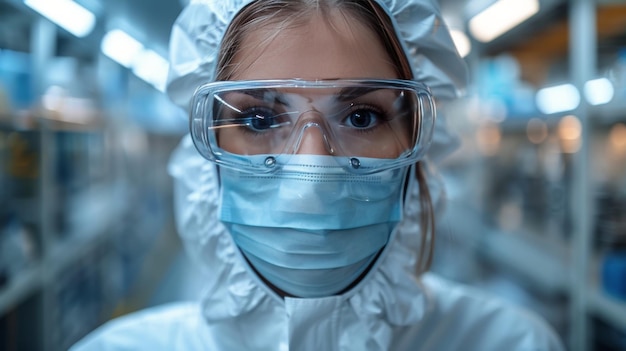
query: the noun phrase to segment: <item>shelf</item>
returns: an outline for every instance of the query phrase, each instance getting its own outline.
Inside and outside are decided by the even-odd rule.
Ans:
[[[44,262],[47,263],[46,270],[54,275],[62,272],[91,253],[99,247],[102,247],[112,236],[110,230],[104,230],[94,235],[77,237],[62,241],[55,245],[53,247],[50,253],[46,258]]]
[[[589,290],[588,301],[588,309],[617,327],[623,331],[626,331],[626,301],[621,301],[608,295],[597,288]]]
[[[472,210],[461,202],[452,198],[448,203],[446,214],[442,219],[442,223],[446,223],[446,229],[453,233],[466,245],[480,253],[485,259],[522,277],[539,290],[549,295],[567,293],[569,286],[568,278],[569,274],[568,260],[569,249],[566,243],[556,238],[545,236],[527,229],[521,228],[510,232],[495,228],[481,220],[480,214]]]
[[[513,270],[532,282],[536,287],[549,294],[557,294],[567,292],[568,284],[569,268],[567,264],[566,248],[555,241],[535,235],[524,233],[510,233],[492,230],[485,234],[485,244],[482,250],[488,258]]]
[[[101,230],[82,234],[82,235],[60,242],[53,246],[49,253],[45,255],[43,260],[24,269],[14,277],[12,277],[7,286],[0,290],[0,316],[41,287],[49,279],[54,279],[56,275],[71,267],[72,265],[104,245],[111,237],[110,225],[108,228],[98,228]]]
[[[38,264],[24,269],[17,277],[12,277],[7,286],[1,289],[0,290],[0,315],[4,315],[7,311],[38,289],[42,283],[42,265]]]
[[[626,96],[624,92],[620,93],[624,96],[615,96],[612,101],[608,103],[603,105],[593,106],[590,108],[591,118],[600,122],[601,124],[608,125],[619,122],[626,122],[626,101],[624,101]]]
[[[40,205],[38,200],[36,197],[28,198],[15,198],[15,197],[11,199],[11,205],[14,209],[18,209],[16,212],[20,220],[26,223],[31,224],[39,223],[41,219],[40,216]]]

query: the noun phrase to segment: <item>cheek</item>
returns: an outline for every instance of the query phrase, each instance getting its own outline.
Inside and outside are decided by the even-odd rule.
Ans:
[[[375,147],[371,147],[368,153],[368,157],[374,158],[387,159],[393,159],[398,158],[400,154],[406,151],[406,141],[400,141],[394,136],[390,135],[383,138],[380,138],[376,144]]]
[[[243,127],[241,128],[227,128],[220,131],[216,136],[219,148],[227,152],[239,155],[246,155],[271,154],[279,153],[283,150],[286,137],[275,134],[263,133],[255,135]]]
[[[231,153],[238,154],[245,154],[247,148],[246,143],[242,142],[243,139],[240,133],[233,130],[224,129],[218,132],[216,136],[219,147],[224,150]]]

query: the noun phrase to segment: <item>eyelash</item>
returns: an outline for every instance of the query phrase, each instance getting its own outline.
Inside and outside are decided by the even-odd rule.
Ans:
[[[344,124],[346,119],[350,116],[351,113],[361,110],[370,111],[379,117],[376,122],[378,122],[373,126],[368,128],[356,129],[354,130],[363,133],[373,132],[378,126],[391,120],[391,113],[386,109],[374,104],[368,103],[353,102],[347,107],[344,110],[337,113],[335,115],[340,117],[341,124]],[[242,112],[235,115],[241,117],[252,114],[256,111],[264,112],[267,111],[272,111],[272,115],[277,115],[282,113],[262,104],[248,102],[239,107]],[[263,132],[255,130],[251,128],[245,128],[245,132],[255,135],[263,134]]]

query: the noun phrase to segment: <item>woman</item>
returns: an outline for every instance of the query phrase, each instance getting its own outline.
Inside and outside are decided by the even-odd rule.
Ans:
[[[191,138],[185,138],[173,156],[169,170],[176,180],[177,227],[194,259],[205,268],[207,288],[201,304],[175,304],[140,312],[109,323],[77,345],[81,349],[285,350],[561,350],[559,342],[546,325],[532,315],[427,273],[433,244],[434,212],[424,162],[445,152],[452,143],[440,121],[435,126],[434,101],[453,97],[465,82],[465,72],[435,5],[431,0],[231,0],[197,0],[183,11],[174,27],[171,40],[172,70],[167,92],[175,102],[191,111]]]

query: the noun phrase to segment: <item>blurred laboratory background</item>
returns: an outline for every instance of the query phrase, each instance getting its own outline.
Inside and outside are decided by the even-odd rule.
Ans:
[[[163,92],[168,66],[168,43],[171,26],[187,0],[0,0],[0,350],[63,350],[106,321],[143,308],[177,300],[195,299],[200,294],[201,278],[184,253],[173,222],[172,185],[166,170],[168,157],[188,128],[186,113],[169,102]],[[459,136],[460,147],[436,167],[446,186],[445,210],[440,214],[433,271],[456,281],[466,283],[537,312],[558,332],[569,350],[626,350],[626,0],[439,0],[446,22],[471,72],[471,84],[460,101],[439,103],[440,113]]]

